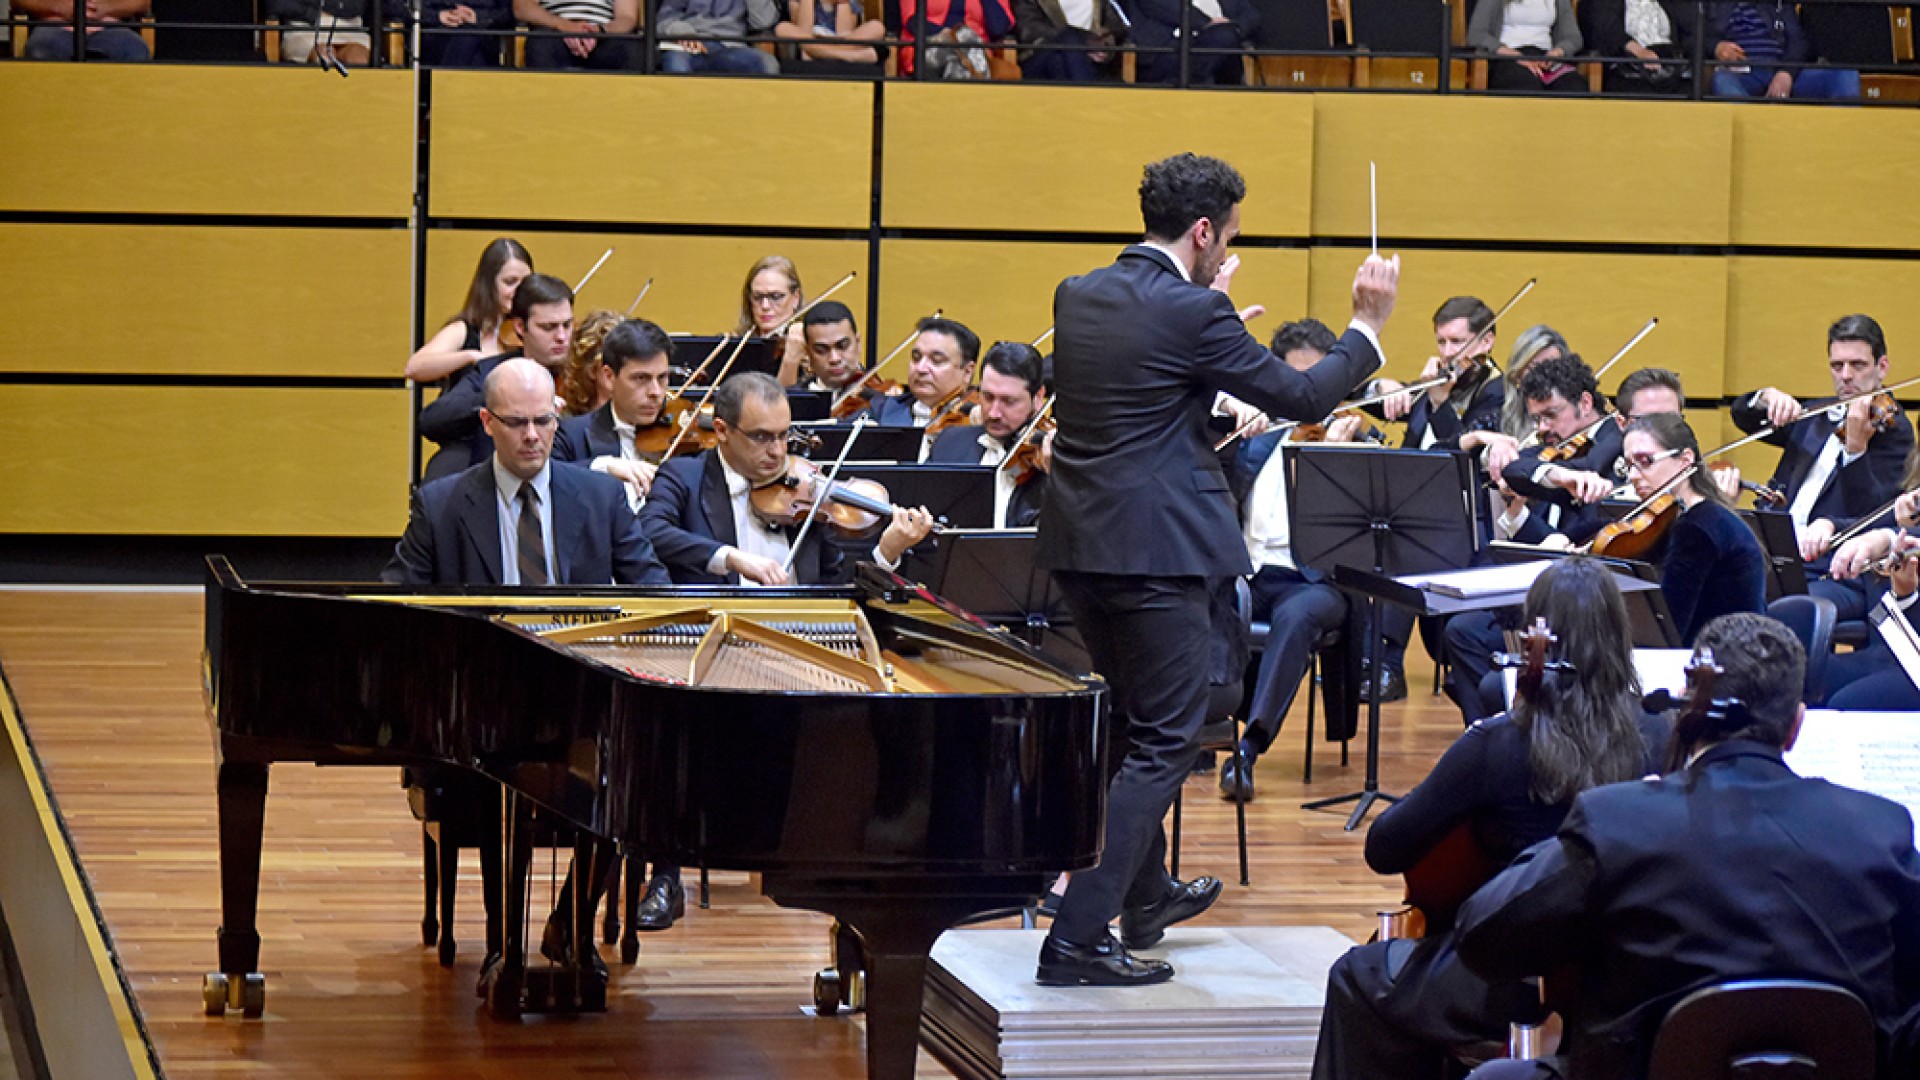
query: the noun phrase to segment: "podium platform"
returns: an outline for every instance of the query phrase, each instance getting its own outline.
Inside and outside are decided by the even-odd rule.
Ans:
[[[943,935],[933,950],[927,981],[921,1041],[937,1059],[964,1079],[994,1078],[1308,1077],[1331,963],[1354,943],[1328,927],[1174,928],[1148,955],[1172,961],[1178,973],[1171,983],[1139,988],[1047,988],[1032,979],[1044,930],[953,930]]]

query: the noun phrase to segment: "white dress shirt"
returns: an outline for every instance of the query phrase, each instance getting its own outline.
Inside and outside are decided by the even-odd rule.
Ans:
[[[552,512],[550,464],[544,466],[532,481],[524,481],[506,469],[496,453],[491,460],[496,487],[497,506],[502,559],[502,585],[514,586],[521,584],[518,566],[518,531],[520,515],[519,493],[523,483],[531,483],[534,487],[542,537],[548,582],[557,582]]]
[[[1007,512],[1011,497],[1016,489],[1012,470],[996,469],[995,477],[994,528],[999,529],[1008,528]],[[1005,458],[1007,452],[999,441],[983,430],[976,441],[982,449],[980,464],[986,466],[998,466]]]
[[[1256,571],[1266,566],[1294,568],[1290,547],[1290,513],[1286,497],[1283,447],[1291,441],[1284,435],[1257,475],[1250,493],[1243,534],[1249,555]]]
[[[712,451],[720,461],[727,486],[738,545],[722,545],[708,561],[707,573],[724,577],[728,572],[727,561],[731,552],[738,550],[747,554],[767,558],[783,565],[787,563],[791,545],[784,529],[767,525],[754,512],[750,504],[751,482],[735,471],[717,451]],[[871,552],[872,560],[889,571],[898,570],[899,560],[887,560],[877,542]],[[812,529],[827,528],[826,522],[815,518]],[[759,584],[743,576],[740,583],[751,586]]]
[[[609,412],[621,452],[619,456],[604,455],[594,458],[589,465],[593,471],[608,475],[612,463],[619,461],[642,461],[635,448],[636,427],[621,420],[610,408]],[[646,496],[631,484],[625,484],[630,509],[637,513],[644,504]]]

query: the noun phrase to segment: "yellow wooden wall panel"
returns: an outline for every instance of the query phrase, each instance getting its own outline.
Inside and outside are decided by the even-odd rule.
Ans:
[[[41,312],[28,330],[0,337],[0,372],[399,377],[409,352],[410,242],[405,230],[50,224],[0,224],[0,266],[7,267],[9,304],[21,312]]]
[[[980,334],[984,348],[997,340],[1033,341],[1051,325],[1053,292],[1062,279],[1108,265],[1122,249],[1118,245],[910,240],[887,240],[882,245],[882,290],[877,332],[881,357],[908,336],[917,320],[938,308]],[[1239,305],[1266,304],[1271,314],[1249,326],[1264,341],[1281,322],[1304,305],[1307,292],[1307,252],[1302,249],[1240,249],[1243,265],[1235,281],[1234,296]],[[889,377],[903,378],[907,359],[905,352],[886,371]]]
[[[316,79],[312,70],[235,66],[0,64],[0,140],[6,163],[0,170],[0,210],[57,212],[255,214],[403,217],[410,212],[413,168],[412,74],[402,71],[356,71],[351,79]]]
[[[1732,199],[1732,242],[1739,244],[1829,247],[1920,248],[1920,206],[1915,179],[1920,176],[1920,112],[1910,109],[1837,110],[1808,105],[1761,109],[1735,108]]]
[[[867,305],[867,247],[864,241],[569,233],[516,233],[534,259],[537,270],[577,282],[610,246],[615,252],[576,300],[576,317],[599,307],[625,313],[649,277],[655,282],[633,315],[655,321],[668,331],[707,334],[731,332],[739,317],[741,291],[748,269],[763,256],[780,253],[795,261],[809,300],[855,270],[859,275],[831,298],[847,304],[864,330]],[[500,233],[473,230],[434,230],[428,235],[427,329],[430,334],[458,311],[483,247]]]
[[[1380,231],[1382,236],[1580,242],[1726,243],[1732,130],[1728,107],[1695,103],[1525,100],[1325,94],[1315,96],[1312,232],[1320,237],[1369,235],[1368,162],[1378,166]]]
[[[395,536],[404,528],[407,509],[408,395],[402,390],[0,385],[0,423],[32,451],[0,462],[0,489],[9,493],[0,510],[0,532],[20,533]],[[137,452],[103,454],[98,433],[123,432]]]
[[[434,73],[431,206],[437,216],[550,220],[866,228],[871,198],[872,84],[806,80],[722,80],[441,70]]]
[[[1738,393],[1772,384],[1797,395],[1819,396],[1833,393],[1826,363],[1826,331],[1836,318],[1863,312],[1878,320],[1887,337],[1891,380],[1920,375],[1920,311],[1913,303],[1920,291],[1920,263],[1898,260],[1806,258],[1746,256],[1729,258],[1727,392]],[[1909,388],[1901,397],[1920,397]]]
[[[1433,353],[1432,315],[1444,300],[1456,295],[1477,295],[1495,310],[1531,276],[1539,283],[1499,324],[1494,357],[1504,365],[1517,334],[1541,322],[1560,330],[1575,350],[1597,368],[1655,316],[1661,325],[1601,380],[1601,390],[1611,393],[1626,374],[1639,367],[1660,366],[1679,372],[1690,397],[1714,397],[1722,393],[1721,364],[1728,314],[1723,260],[1717,257],[1647,256],[1513,252],[1416,251],[1404,254],[1399,300],[1383,342],[1388,354],[1386,374],[1410,382]],[[1312,259],[1312,312],[1331,326],[1343,326],[1351,314],[1351,277],[1365,253],[1353,248],[1315,248]]]
[[[962,228],[1137,233],[1142,229],[1137,193],[1142,170],[1147,163],[1183,151],[1216,155],[1232,163],[1247,179],[1248,197],[1242,208],[1244,231],[1250,235],[1306,236],[1314,125],[1312,99],[1301,95],[1235,94],[1025,85],[988,86],[897,83],[885,86],[883,222],[890,227]]]

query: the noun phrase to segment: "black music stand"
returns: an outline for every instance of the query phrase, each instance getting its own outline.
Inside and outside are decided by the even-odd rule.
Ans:
[[[1488,561],[1495,566],[1583,557],[1602,564],[1616,572],[1616,583],[1620,584],[1636,649],[1670,649],[1683,647],[1681,630],[1675,623],[1660,587],[1661,575],[1658,567],[1643,561],[1595,555],[1580,552],[1543,549],[1532,545],[1495,542],[1487,548]],[[1517,607],[1525,601],[1523,596],[1511,606]],[[1630,588],[1627,578],[1639,585]]]
[[[916,577],[944,599],[1018,636],[1072,671],[1091,671],[1090,654],[1072,626],[1070,610],[1048,571],[1034,567],[1038,531],[1031,529],[962,529],[943,532],[929,551],[916,550],[909,558]]]
[[[849,460],[912,463],[919,462],[926,435],[924,429],[915,427],[893,427],[868,425],[862,429]],[[816,460],[827,461],[835,460],[852,430],[852,426],[842,424],[821,426],[809,424],[796,424],[794,428],[814,437],[819,441],[812,455]]]
[[[757,371],[777,377],[784,350],[775,349],[776,339],[756,337],[741,346],[739,355],[728,372],[728,376],[747,371]],[[721,344],[721,337],[710,335],[677,335],[669,335],[673,345],[671,365],[690,374]],[[730,336],[701,377],[704,381],[692,385],[705,386],[709,384],[738,343],[738,338]]]
[[[788,393],[791,421],[799,423],[831,421],[831,408],[834,395],[830,392],[789,388]]]
[[[1750,526],[1768,557],[1769,571],[1767,598],[1769,602],[1782,596],[1803,595],[1809,591],[1806,566],[1801,557],[1791,515],[1786,511],[1767,508],[1735,511]]]
[[[1476,536],[1471,461],[1459,452],[1394,450],[1340,445],[1285,446],[1292,551],[1296,564],[1333,575],[1339,566],[1369,569],[1376,575],[1402,575],[1465,567],[1472,561]],[[1357,802],[1345,829],[1354,830],[1377,801],[1397,799],[1379,790],[1380,694],[1369,693],[1366,775],[1362,791],[1303,804],[1309,810]],[[1367,592],[1369,633],[1375,661],[1368,677],[1377,679],[1384,655],[1379,597]]]
[[[994,524],[994,468],[990,466],[954,465],[876,464],[853,460],[844,467],[844,475],[850,478],[874,480],[886,488],[893,503],[905,507],[925,507],[945,527],[956,529],[991,529]],[[867,457],[866,440],[872,428],[855,443],[855,459]]]

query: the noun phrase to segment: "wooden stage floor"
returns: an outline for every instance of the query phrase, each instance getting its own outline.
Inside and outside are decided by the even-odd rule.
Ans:
[[[260,1021],[202,1016],[200,976],[214,965],[218,893],[213,754],[200,683],[201,599],[196,592],[0,592],[0,658],[165,1075],[172,1078],[306,1077],[521,1079],[530,1074],[607,1077],[834,1078],[863,1075],[863,1027],[857,1019],[814,1019],[800,1012],[825,953],[826,917],[779,909],[750,890],[744,875],[716,874],[712,909],[694,910],[671,932],[643,937],[639,963],[624,968],[613,949],[611,1001],[607,1015],[505,1024],[487,1018],[473,992],[481,955],[477,865],[469,852],[461,870],[459,963],[445,971],[421,942],[421,839],[393,770],[275,766],[269,791],[260,916],[268,1011]],[[1257,774],[1260,798],[1249,806],[1252,887],[1235,886],[1233,814],[1205,776],[1188,783],[1183,874],[1214,873],[1231,883],[1205,922],[1226,925],[1329,925],[1356,937],[1370,932],[1374,910],[1398,901],[1400,882],[1371,875],[1360,857],[1363,832],[1343,832],[1344,814],[1302,812],[1300,801],[1359,787],[1364,744],[1355,741],[1352,767],[1339,768],[1337,745],[1316,746],[1315,783],[1300,782],[1302,702]],[[1383,788],[1406,791],[1459,732],[1457,713],[1441,698],[1428,697],[1432,671],[1417,643],[1410,657],[1413,699],[1384,710]],[[923,1051],[921,1076],[948,1075]]]

